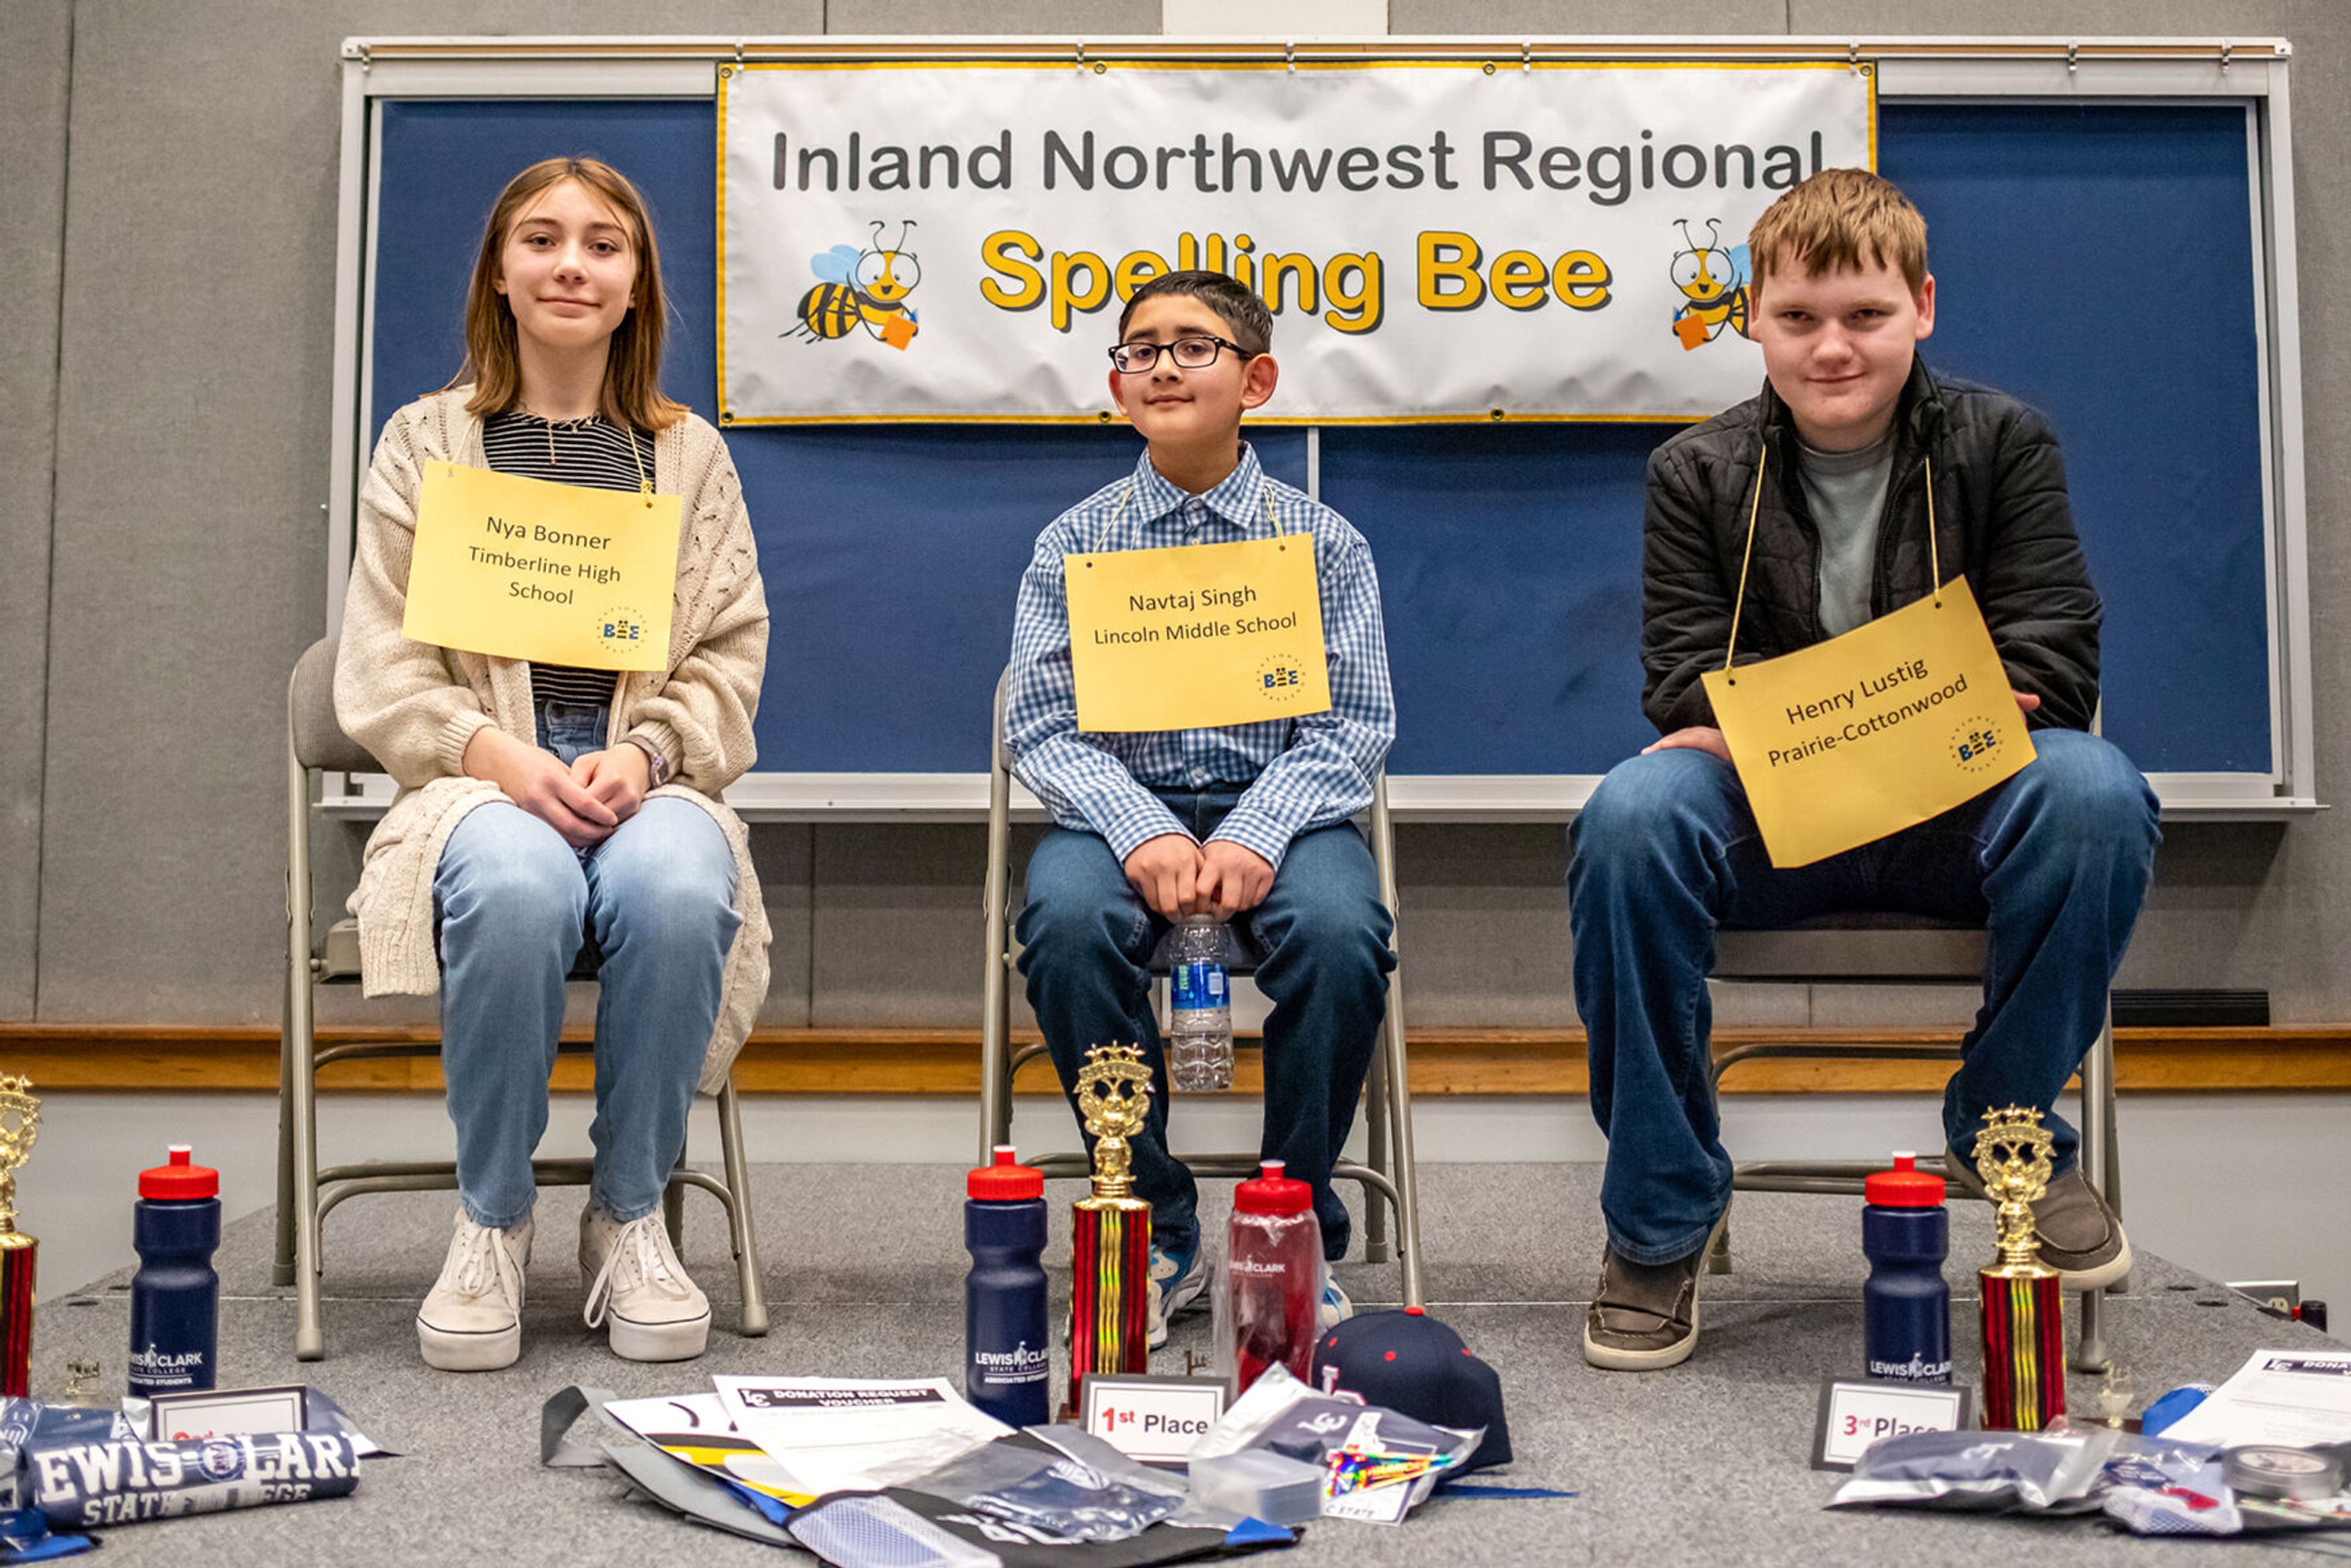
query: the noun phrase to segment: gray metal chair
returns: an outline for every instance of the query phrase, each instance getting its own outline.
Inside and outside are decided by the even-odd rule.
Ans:
[[[1719,931],[1714,979],[1756,983],[1846,984],[1960,984],[1981,987],[1988,938],[1984,927],[1883,915],[1834,915],[1772,930]],[[2118,1215],[2121,1210],[2121,1184],[2116,1134],[2111,1011],[2080,1068],[2084,1116],[2080,1154],[2085,1175]],[[1796,1040],[1750,1042],[1716,1048],[1711,1064],[1714,1082],[1739,1061],[1766,1058],[1959,1061],[1956,1043]],[[1865,1176],[1882,1166],[1869,1162],[1767,1161],[1739,1163],[1734,1171],[1734,1190],[1859,1195]],[[2103,1372],[2107,1364],[2101,1313],[2105,1290],[2082,1292],[2074,1368],[2086,1372]],[[1729,1232],[1726,1224],[1708,1260],[1710,1272],[1730,1271]],[[1968,1193],[1951,1182],[1945,1155],[1921,1155],[1918,1167],[1944,1176],[1949,1192]]]
[[[342,918],[315,942],[309,835],[319,770],[377,771],[377,761],[343,733],[335,716],[331,695],[337,648],[333,639],[321,639],[303,653],[289,680],[287,698],[287,949],[282,1034],[277,1221],[273,1283],[297,1287],[297,1357],[308,1362],[325,1354],[320,1302],[323,1220],[340,1202],[365,1193],[455,1189],[455,1162],[373,1161],[319,1166],[316,1107],[317,1072],[327,1064],[344,1060],[438,1055],[438,1042],[392,1039],[318,1045],[313,992],[319,984],[356,982],[360,974],[357,922]],[[664,1215],[674,1244],[680,1239],[684,1189],[693,1186],[716,1195],[726,1210],[741,1293],[741,1333],[755,1337],[767,1333],[768,1319],[748,1200],[748,1180],[737,1102],[731,1077],[716,1096],[724,1177],[684,1164],[684,1150],[664,1192]],[[591,1178],[591,1162],[583,1158],[535,1158],[534,1176],[541,1186],[585,1186]],[[595,958],[591,952],[571,977],[593,978]]]
[[[1424,1301],[1400,969],[1391,975],[1380,1040],[1365,1084],[1366,1163],[1343,1159],[1333,1169],[1333,1179],[1354,1181],[1364,1188],[1365,1260],[1400,1262],[1404,1305],[1417,1308]],[[995,1145],[1009,1142],[1014,1076],[1021,1066],[1046,1053],[1044,1045],[1011,1046],[1011,980],[1019,956],[1010,907],[1010,759],[1004,741],[1007,682],[999,678],[994,704],[985,907],[986,919],[979,1163],[987,1165]],[[1374,780],[1370,838],[1384,902],[1393,915],[1399,908],[1394,864],[1393,833],[1384,773]],[[1246,1153],[1177,1154],[1197,1175],[1240,1178],[1257,1175],[1259,1156]],[[1091,1173],[1085,1155],[1075,1153],[1037,1156],[1026,1162],[1052,1178],[1082,1178]]]

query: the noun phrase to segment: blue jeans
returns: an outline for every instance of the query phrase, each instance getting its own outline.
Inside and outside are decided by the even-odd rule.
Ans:
[[[434,904],[442,970],[443,1064],[456,1140],[460,1201],[475,1223],[501,1229],[521,1222],[536,1201],[530,1159],[547,1124],[549,1082],[563,1019],[565,981],[585,940],[602,955],[595,1038],[594,1207],[623,1223],[653,1212],[684,1145],[687,1115],[718,1010],[725,959],[738,925],[734,855],[716,821],[691,800],[652,799],[592,850],[576,851],[542,820],[503,800],[471,810],[448,838],[435,873]],[[538,715],[539,743],[565,762],[604,746],[607,709],[548,703]]]
[[[1944,1098],[1945,1141],[1970,1149],[1985,1108],[2015,1103],[2047,1111],[2061,1170],[2073,1162],[2078,1136],[2051,1108],[2104,1022],[2107,991],[2148,886],[2158,834],[2155,797],[2124,755],[2102,739],[2078,731],[2035,730],[2036,760],[2000,787],[1926,823],[1803,868],[1772,869],[1732,767],[1703,752],[1677,749],[1633,758],[1609,771],[1574,826],[1569,877],[1575,998],[1588,1034],[1592,1110],[1610,1142],[1601,1199],[1610,1246],[1622,1257],[1649,1265],[1679,1260],[1701,1247],[1729,1202],[1733,1166],[1720,1142],[1708,1065],[1710,1006],[1707,986],[1717,927],[1773,927],[1829,912],[1884,910],[1989,925],[1985,997]]]
[[[1380,901],[1375,864],[1361,834],[1344,822],[1301,834],[1291,842],[1263,904],[1235,918],[1262,958],[1255,980],[1273,1004],[1263,1032],[1265,1092],[1261,1157],[1286,1161],[1286,1175],[1310,1185],[1328,1258],[1344,1257],[1352,1223],[1329,1178],[1351,1128],[1384,1015],[1393,920]],[[1073,1089],[1087,1048],[1111,1043],[1140,1043],[1152,1071],[1153,1093],[1147,1126],[1132,1143],[1134,1188],[1152,1204],[1155,1243],[1179,1252],[1197,1247],[1196,1189],[1191,1171],[1167,1151],[1168,1086],[1147,965],[1169,923],[1150,909],[1126,879],[1120,860],[1099,834],[1056,828],[1048,831],[1029,861],[1018,931],[1027,992],[1066,1091]],[[1187,829],[1204,841],[1238,800],[1238,791],[1160,794]]]

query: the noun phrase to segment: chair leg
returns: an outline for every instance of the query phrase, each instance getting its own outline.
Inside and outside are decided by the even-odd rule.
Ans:
[[[281,1015],[281,1072],[277,1156],[277,1195],[271,1284],[277,1288],[293,1285],[296,1276],[294,1174],[295,1153],[291,1122],[291,1104],[295,1072],[296,1001],[297,974],[289,956]],[[307,984],[307,972],[301,978]]]
[[[741,1304],[741,1333],[744,1337],[762,1337],[768,1333],[768,1320],[753,1226],[750,1189],[737,1096],[731,1077],[716,1096],[722,1157],[729,1197],[726,1205],[730,1230],[730,1244],[737,1265]]]
[[[984,936],[981,1063],[981,1125],[977,1164],[990,1165],[994,1146],[1009,1142],[1011,1109],[1010,1001],[1009,838],[1009,766],[1004,741],[1005,682],[1000,677],[995,699],[987,858],[983,892]]]
[[[1401,1006],[1400,969],[1392,975],[1383,1036],[1385,1057],[1383,1073],[1387,1102],[1386,1147],[1394,1166],[1388,1173],[1396,1188],[1395,1236],[1402,1276],[1404,1306],[1414,1309],[1425,1305],[1425,1274],[1418,1221],[1416,1162],[1413,1146],[1405,1031]],[[1376,1207],[1377,1198],[1366,1202]]]
[[[321,1227],[319,1210],[315,1033],[310,989],[307,983],[294,989],[295,1022],[286,1047],[292,1058],[288,1100],[291,1107],[294,1270],[297,1301],[297,1356],[301,1361],[321,1360],[324,1353],[320,1300]]]
[[[2103,1374],[2109,1369],[2109,1355],[2103,1331],[2103,1291],[2083,1291],[2079,1298],[2079,1327],[2076,1347],[2068,1364],[2073,1370],[2091,1374]]]
[[[674,1176],[664,1184],[662,1203],[664,1228],[673,1250],[682,1258],[684,1253],[684,1220],[685,1183]],[[682,1171],[688,1166],[691,1131],[689,1115],[687,1131],[682,1139],[675,1166]]]
[[[2098,1116],[2104,1137],[2103,1195],[2119,1221],[2123,1212],[2122,1164],[2119,1152],[2116,1074],[2110,1007],[2097,1048],[2103,1069],[2105,1090]],[[2108,1295],[2127,1293],[2132,1281],[2127,1273],[2105,1289]]]
[[[1395,1163],[1390,1136],[1390,1103],[1384,1052],[1374,1051],[1364,1096],[1367,1166],[1394,1181]],[[1389,1235],[1389,1212],[1384,1195],[1375,1187],[1367,1186],[1363,1189],[1364,1204],[1364,1261],[1378,1264],[1393,1260],[1395,1256]]]

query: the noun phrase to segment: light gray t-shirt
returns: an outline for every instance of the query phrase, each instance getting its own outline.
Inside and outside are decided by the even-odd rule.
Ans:
[[[1823,452],[1800,443],[1799,477],[1820,538],[1819,582],[1821,621],[1832,637],[1850,632],[1872,620],[1871,601],[1878,525],[1890,483],[1896,431],[1892,426],[1871,445],[1846,452]]]

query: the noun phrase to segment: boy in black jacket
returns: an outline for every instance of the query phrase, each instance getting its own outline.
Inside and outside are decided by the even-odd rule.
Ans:
[[[2146,894],[2158,837],[2154,797],[2121,752],[2087,732],[2097,706],[2099,601],[2086,577],[2053,435],[2037,413],[1994,391],[1931,376],[1914,351],[1935,322],[1923,217],[1894,185],[1863,170],[1827,170],[1782,196],[1751,231],[1750,323],[1768,371],[1762,393],[1662,444],[1649,461],[1643,573],[1645,709],[1663,738],[1607,774],[1576,823],[1569,877],[1576,1002],[1589,1035],[1592,1109],[1610,1141],[1602,1203],[1609,1244],[1583,1342],[1593,1364],[1632,1371],[1675,1365],[1695,1347],[1699,1265],[1732,1192],[1709,1083],[1708,975],[1717,926],[1775,926],[1831,911],[1886,910],[1989,925],[1985,998],[1946,1094],[1944,1139],[1964,1156],[1987,1105],[2038,1106],[2055,1134],[2058,1174],[2034,1212],[2043,1257],[2074,1289],[2097,1288],[2127,1272],[2130,1252],[2117,1220],[2078,1170],[2075,1133],[2051,1107],[2104,1020],[2106,992]],[[1932,821],[1802,868],[1771,867],[1698,675],[1724,661],[1743,559],[1747,583],[1737,661],[1773,658],[1842,633],[1929,593],[1935,557],[1966,575],[2035,738],[2036,760],[2001,786]]]

